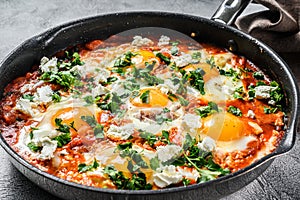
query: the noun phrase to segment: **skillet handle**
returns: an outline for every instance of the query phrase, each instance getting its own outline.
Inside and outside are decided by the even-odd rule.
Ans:
[[[236,19],[248,5],[249,4],[250,4],[252,0],[224,0],[217,10],[216,11],[211,18],[212,20],[225,24],[230,25],[234,23]]]

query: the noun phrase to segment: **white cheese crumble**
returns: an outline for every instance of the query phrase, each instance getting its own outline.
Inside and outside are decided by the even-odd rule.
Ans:
[[[43,147],[40,154],[38,155],[38,159],[45,160],[46,160],[50,159],[54,157],[54,154],[53,154],[57,147],[57,141],[55,140],[51,140],[50,138],[46,137],[42,139],[41,142],[42,147]]]
[[[177,67],[183,67],[191,63],[192,63],[192,56],[189,54],[181,53],[181,55],[179,56],[173,56],[172,58],[175,63]]]
[[[58,58],[54,57],[49,60],[47,57],[43,57],[40,62],[40,64],[39,68],[40,68],[42,72],[51,72],[56,73],[58,72],[57,63],[57,59]]]
[[[247,117],[252,118],[252,119],[255,118],[255,114],[252,110],[248,110],[247,115]]]
[[[159,46],[169,45],[170,39],[169,37],[162,35],[159,40],[158,45]]]
[[[276,87],[269,86],[263,85],[259,86],[258,86],[254,88],[255,92],[255,97],[258,99],[266,99],[270,98],[270,93],[278,88]]]
[[[94,79],[95,84],[99,84],[101,82],[107,82],[107,78],[111,77],[110,76],[110,71],[107,70],[103,68],[99,68],[99,72],[98,70],[97,75]]]
[[[207,136],[201,141],[203,142],[199,142],[197,145],[198,148],[204,151],[210,152],[215,150],[213,149],[217,148],[216,147],[215,139],[214,141],[211,137]]]
[[[127,93],[126,89],[124,88],[124,84],[126,84],[125,82],[121,81],[115,81],[117,82],[113,82],[111,85],[111,93],[115,93],[119,96],[121,96]]]
[[[122,140],[125,140],[129,138],[134,132],[134,124],[132,123],[130,123],[123,126],[121,126],[111,125],[107,132],[107,137],[118,138]]]
[[[92,96],[95,98],[97,96],[105,94],[109,91],[108,89],[100,84],[98,85],[94,88],[92,90]]]
[[[193,132],[197,131],[195,130],[199,128],[202,126],[201,117],[198,115],[188,113],[184,115],[182,121],[183,125],[190,131]]]
[[[147,38],[143,38],[140,36],[135,36],[134,35],[133,40],[131,44],[134,46],[138,46],[138,47],[142,46],[146,46],[154,44],[153,43],[153,41]]]
[[[37,130],[33,130],[33,134],[32,141],[36,143],[39,143],[42,139],[46,137],[51,138],[53,138],[59,135],[59,132],[54,129],[53,128],[51,124],[46,123],[46,124],[41,125]]]
[[[161,90],[162,93],[166,94],[170,91],[171,93],[175,94],[179,87],[179,84],[173,85],[175,84],[171,81],[173,80],[168,79],[164,81],[164,84],[161,84],[157,85],[157,88]]]
[[[46,104],[52,101],[52,98],[53,92],[50,86],[46,85],[48,86],[42,86],[44,87],[37,88],[37,91],[34,96],[34,101],[38,101],[37,102]]]
[[[14,109],[19,111],[25,114],[32,116],[34,115],[34,113],[31,107],[32,102],[31,104],[30,100],[21,98],[17,101],[15,108]]]
[[[157,150],[157,154],[158,158],[161,162],[165,162],[175,158],[179,155],[182,149],[180,146],[171,144],[171,145],[162,146],[158,146],[156,150]]]
[[[167,166],[160,168],[157,169],[157,173],[153,174],[154,182],[158,187],[163,188],[169,185],[179,183],[182,179],[183,178],[181,174],[176,171],[176,167],[172,165],[168,166]]]

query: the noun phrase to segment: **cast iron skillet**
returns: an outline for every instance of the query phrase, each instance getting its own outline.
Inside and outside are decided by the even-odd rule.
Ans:
[[[96,39],[105,39],[110,36],[126,30],[142,27],[161,27],[175,30],[187,35],[195,33],[195,40],[204,42],[213,43],[220,47],[226,47],[230,49],[235,53],[245,56],[256,64],[267,74],[273,79],[279,82],[284,89],[286,97],[286,101],[285,110],[287,114],[287,122],[285,135],[277,149],[272,153],[264,157],[258,161],[243,169],[236,172],[209,182],[184,187],[170,188],[153,191],[133,191],[104,189],[85,186],[63,180],[40,170],[34,167],[15,153],[12,149],[5,141],[1,134],[0,144],[8,153],[11,161],[20,172],[40,187],[57,196],[66,199],[159,199],[216,199],[237,191],[258,177],[272,162],[275,157],[288,151],[293,147],[295,141],[297,118],[299,107],[299,91],[295,79],[286,63],[272,50],[266,45],[252,37],[223,23],[233,22],[237,12],[241,12],[242,8],[247,5],[250,1],[238,1],[237,6],[229,6],[233,1],[227,0],[222,4],[220,8],[215,14],[213,18],[219,22],[194,16],[173,13],[159,12],[129,12],[101,15],[72,22],[53,28],[45,32],[26,41],[9,54],[0,65],[0,93],[2,94],[5,86],[14,79],[23,75],[30,70],[33,65],[38,63],[41,57],[54,55],[58,51],[64,49],[69,46],[87,42]]]

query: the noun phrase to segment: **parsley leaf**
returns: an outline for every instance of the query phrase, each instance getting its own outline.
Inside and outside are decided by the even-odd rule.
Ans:
[[[65,133],[63,134],[62,134],[53,138],[53,140],[56,140],[57,141],[57,145],[58,147],[62,147],[67,144],[71,141],[71,138],[70,133]]]
[[[98,124],[94,116],[81,116],[81,119],[90,125],[93,129],[95,138],[97,139],[101,139],[104,138],[103,126],[100,124]]]
[[[133,63],[131,63],[131,58],[137,54],[133,54],[133,53],[129,51],[127,52],[115,60],[114,67],[115,67],[121,68],[129,66]]]
[[[92,105],[94,103],[94,99],[93,96],[89,95],[87,96],[86,96],[83,98],[87,104],[85,105]]]
[[[114,166],[110,165],[105,167],[104,172],[105,173],[109,176],[110,179],[118,189],[137,190],[148,190],[152,189],[152,185],[146,181],[146,177],[144,173],[136,173],[132,174],[132,177],[130,178],[125,177],[123,173],[119,171],[116,170]]]
[[[70,127],[68,125],[64,124],[62,124],[62,119],[60,118],[55,118],[55,125],[59,127],[55,130],[57,130],[64,133],[70,133]]]
[[[155,56],[159,58],[166,63],[168,66],[171,62],[170,58],[166,56],[159,52],[160,53],[155,54],[157,55]]]
[[[237,116],[242,116],[242,113],[240,109],[236,107],[232,106],[229,106],[227,111]]]
[[[181,96],[177,96],[179,101],[182,106],[186,106],[189,105],[190,102],[182,97]]]
[[[264,76],[262,72],[257,71],[253,73],[253,77],[258,80],[264,80]]]
[[[264,107],[264,113],[266,114],[270,114],[274,113],[278,110],[277,106],[276,108],[272,108]]]
[[[205,62],[211,66],[211,69],[215,67],[216,67],[215,60],[214,61],[214,56],[211,56],[209,60],[208,60]]]
[[[59,92],[57,91],[53,93],[52,98],[53,101],[56,102],[56,103],[61,101],[61,97]]]
[[[34,144],[36,143],[32,142],[31,142],[27,144],[27,146],[31,151],[36,152],[41,150],[43,148]]]
[[[205,93],[204,88],[204,84],[203,75],[206,73],[200,68],[199,68],[195,70],[190,72],[190,82],[191,86],[192,86],[198,90],[199,90],[202,95],[206,94]]]
[[[27,99],[31,102],[33,102],[34,96],[35,95],[27,94],[23,94],[22,97],[23,99]]]
[[[81,173],[88,171],[92,171],[90,170],[95,169],[99,167],[100,166],[98,162],[95,160],[94,160],[92,164],[88,165],[87,165],[84,163],[79,164],[78,167],[78,172]]]
[[[150,90],[145,90],[147,91],[143,92],[141,96],[140,97],[141,101],[142,99],[142,103],[144,103],[148,104],[150,102],[150,98],[149,93],[150,95]]]
[[[159,165],[160,166],[158,157],[154,157],[150,159],[150,165],[151,169],[156,170],[158,167],[159,169]]]
[[[219,109],[217,104],[213,102],[208,102],[208,106],[206,106],[198,108],[195,109],[196,114],[200,115],[201,118],[207,117],[207,116],[216,112],[219,112]]]

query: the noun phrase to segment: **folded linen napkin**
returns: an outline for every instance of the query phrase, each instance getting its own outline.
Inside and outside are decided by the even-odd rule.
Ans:
[[[261,4],[270,9],[268,10],[259,12],[244,16],[238,18],[236,22],[236,26],[243,31],[250,34],[256,38],[261,40],[273,48],[276,52],[300,52],[300,33],[299,29],[300,25],[300,0],[256,0],[256,2]]]

